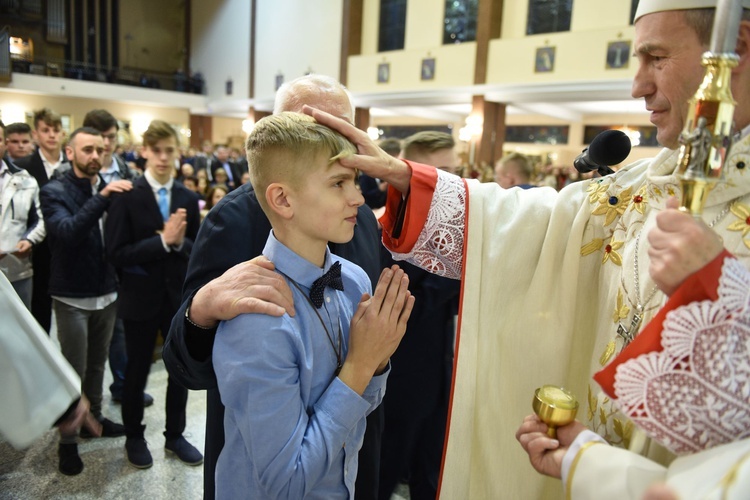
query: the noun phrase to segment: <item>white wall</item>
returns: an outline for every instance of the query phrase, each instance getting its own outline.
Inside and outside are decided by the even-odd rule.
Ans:
[[[190,66],[193,71],[201,72],[206,80],[209,113],[214,107],[223,109],[224,101],[230,100],[238,106],[237,113],[246,112],[246,101],[249,97],[250,32],[251,28],[250,2],[243,0],[225,0],[218,2],[199,0],[191,0],[191,55]],[[233,80],[233,92],[231,96],[225,94],[225,84],[228,79]]]
[[[260,0],[257,5],[257,15],[255,98],[260,109],[267,109],[271,107],[275,93],[275,76],[279,73],[283,74],[285,82],[311,72],[339,78],[340,66],[343,0]]]

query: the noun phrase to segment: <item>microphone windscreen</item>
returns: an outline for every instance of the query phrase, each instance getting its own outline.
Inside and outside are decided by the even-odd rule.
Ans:
[[[619,130],[607,130],[595,136],[590,145],[588,151],[589,158],[597,165],[605,165],[610,166],[618,164],[625,160],[629,154],[631,149],[631,142],[628,136],[623,132]]]

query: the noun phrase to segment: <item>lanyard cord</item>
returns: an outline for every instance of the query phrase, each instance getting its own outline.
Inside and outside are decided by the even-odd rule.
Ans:
[[[315,313],[326,333],[326,335],[335,354],[337,359],[337,367],[333,377],[338,375],[342,367],[342,332],[340,318],[338,318],[338,336],[336,345],[334,342],[333,336],[329,331],[319,312],[312,302],[307,293],[305,293],[297,282],[285,274],[280,271],[277,271],[287,278],[300,292],[305,298]]]

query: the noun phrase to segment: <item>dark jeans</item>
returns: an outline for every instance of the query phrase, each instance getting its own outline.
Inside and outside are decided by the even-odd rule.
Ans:
[[[117,318],[114,328],[109,350],[109,359],[110,369],[113,379],[113,383],[108,387],[113,398],[122,400],[124,387],[125,373],[127,366],[127,357],[125,341],[124,324],[121,318]]]
[[[32,256],[32,263],[34,270],[32,278],[33,283],[31,305],[31,310],[32,314],[37,321],[48,334],[51,329],[52,299],[48,292],[49,284],[51,254],[46,240],[35,246]]]
[[[168,332],[172,317],[171,311],[163,311],[158,315],[146,321],[136,321],[124,320],[127,362],[122,403],[122,415],[127,437],[143,437],[145,426],[142,425],[144,410],[143,394],[145,389],[158,333],[160,329],[164,336]],[[169,375],[166,400],[166,428],[164,435],[168,440],[180,437],[185,429],[186,419],[187,390]]]
[[[101,416],[103,378],[105,365],[116,314],[116,303],[111,304],[100,310],[84,310],[55,300],[54,305],[58,335],[63,355],[72,366],[80,377],[82,382],[82,390],[89,400],[91,412],[97,417]]]

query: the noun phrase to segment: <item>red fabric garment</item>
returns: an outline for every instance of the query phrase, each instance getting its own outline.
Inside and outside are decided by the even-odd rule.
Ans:
[[[409,196],[407,201],[406,214],[402,231],[399,238],[392,238],[391,234],[396,222],[399,207],[403,200],[400,192],[389,185],[385,212],[379,220],[383,230],[383,241],[386,247],[398,253],[408,253],[417,241],[427,219],[431,201],[437,182],[437,173],[434,167],[404,160],[412,171]]]
[[[678,307],[700,300],[716,300],[718,296],[717,290],[724,260],[732,255],[725,250],[711,262],[685,280],[670,298],[664,306],[635,339],[613,360],[605,367],[594,375],[595,381],[599,384],[603,391],[613,399],[617,399],[614,389],[615,374],[618,366],[627,361],[649,352],[662,352],[661,338],[662,326],[667,314]]]

